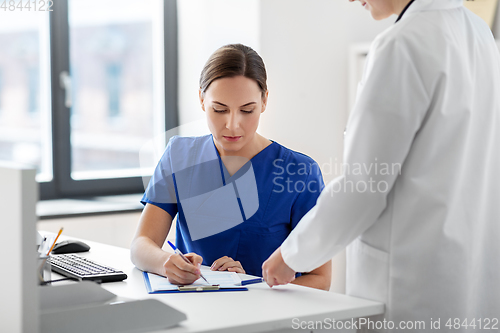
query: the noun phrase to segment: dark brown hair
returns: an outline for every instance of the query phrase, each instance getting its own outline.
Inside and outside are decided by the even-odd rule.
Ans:
[[[210,57],[206,63],[201,73],[200,80],[200,89],[203,95],[212,82],[218,79],[229,77],[243,76],[256,81],[260,88],[264,97],[267,91],[267,76],[265,66],[263,61],[256,51],[249,47],[241,44],[229,44],[217,49]]]

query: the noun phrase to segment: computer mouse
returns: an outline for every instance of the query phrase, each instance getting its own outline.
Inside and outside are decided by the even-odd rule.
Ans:
[[[53,254],[61,254],[72,253],[85,252],[90,250],[90,246],[80,241],[72,240],[67,240],[58,243],[55,245],[52,251]]]

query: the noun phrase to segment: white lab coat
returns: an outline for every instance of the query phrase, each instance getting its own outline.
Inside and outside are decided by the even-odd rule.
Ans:
[[[302,220],[282,245],[282,257],[294,271],[309,271],[324,263],[347,246],[347,294],[380,301],[386,304],[385,320],[395,321],[424,320],[426,330],[430,330],[430,321],[440,319],[441,329],[445,329],[448,318],[470,319],[500,318],[500,55],[489,28],[482,20],[464,7],[461,0],[416,0],[399,21],[377,37],[371,47],[355,104],[346,129],[344,161],[350,168],[329,184],[319,198],[317,204]],[[475,331],[470,327],[451,330],[467,332]],[[370,183],[380,189],[371,194]],[[363,164],[369,171],[359,172]],[[363,193],[364,183],[369,188]]]

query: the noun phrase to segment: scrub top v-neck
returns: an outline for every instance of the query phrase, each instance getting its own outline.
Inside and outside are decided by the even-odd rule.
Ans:
[[[202,256],[204,265],[210,265],[219,258],[227,256],[240,263],[248,274],[262,276],[261,265],[282,243],[304,215],[313,207],[324,185],[320,169],[316,162],[306,155],[291,150],[275,142],[271,143],[231,176],[227,171],[214,144],[212,134],[200,137],[172,137],[152,177],[141,202],[152,204],[166,211],[173,217],[177,214],[176,235],[176,245],[184,253],[194,252]]]

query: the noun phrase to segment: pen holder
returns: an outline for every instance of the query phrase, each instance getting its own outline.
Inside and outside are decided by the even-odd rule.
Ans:
[[[51,279],[51,266],[49,261],[48,260],[49,256],[41,256],[38,258],[37,265],[37,280],[39,285],[47,284]]]

